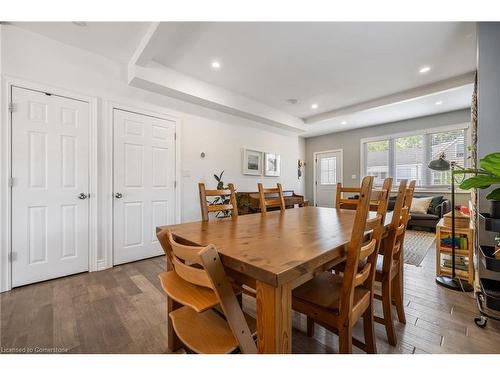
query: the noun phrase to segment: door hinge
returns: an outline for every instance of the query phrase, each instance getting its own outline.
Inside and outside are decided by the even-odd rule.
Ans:
[[[10,113],[12,113],[16,111],[17,110],[17,106],[16,104],[11,102],[10,104],[9,102],[8,109]]]
[[[13,187],[14,185],[14,178],[12,177],[10,177],[8,182],[9,186],[9,187]]]
[[[175,131],[174,136],[174,140],[177,140],[177,134]]]
[[[12,252],[9,254],[9,258],[11,262],[13,262],[17,260],[17,254],[16,252]]]
[[[177,181],[174,181],[174,188],[178,187],[177,186]]]

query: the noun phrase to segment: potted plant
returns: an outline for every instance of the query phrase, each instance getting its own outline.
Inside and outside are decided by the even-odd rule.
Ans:
[[[210,203],[211,205],[228,204],[230,203],[230,198],[227,196],[222,195],[217,197]],[[223,170],[220,174],[221,175],[214,174],[214,177],[217,182],[217,190],[224,190],[228,189],[228,187],[223,185],[225,184],[224,183],[222,179],[224,172]],[[222,218],[231,217],[230,212],[229,210],[225,210],[216,213],[216,217],[218,218]]]
[[[491,202],[491,208],[490,213],[492,218],[500,218],[500,152],[489,154],[480,160],[480,168],[476,169],[466,169],[454,172],[456,173],[467,174],[473,174],[473,176],[466,179],[460,184],[460,189],[468,190],[473,188],[486,189],[492,186],[497,187],[489,193],[485,198]]]

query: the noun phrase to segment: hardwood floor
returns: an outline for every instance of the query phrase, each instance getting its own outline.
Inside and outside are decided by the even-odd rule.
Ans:
[[[115,353],[167,353],[166,342],[167,338],[165,300],[157,275],[165,268],[165,257],[160,257],[123,265],[99,272],[81,274],[18,288],[0,295],[0,352]],[[375,324],[378,353],[500,353],[500,323],[490,319],[485,329],[478,328],[472,320],[478,313],[473,296],[444,289],[434,283],[434,250],[431,248],[420,267],[405,265],[405,300],[407,325],[396,323],[398,342],[397,347],[388,345],[383,325]],[[337,353],[338,341],[336,336],[317,326],[314,338],[308,338],[305,334],[306,323],[304,315],[294,314],[293,353]],[[244,298],[245,310],[254,315],[255,306],[252,299]],[[362,322],[355,327],[355,336],[362,339]],[[377,310],[380,315],[380,303],[376,302]]]

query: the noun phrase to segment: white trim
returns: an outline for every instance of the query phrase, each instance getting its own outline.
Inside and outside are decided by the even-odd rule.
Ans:
[[[331,150],[327,150],[314,152],[313,155],[313,161],[314,165],[313,170],[313,203],[315,207],[316,205],[316,194],[317,186],[316,182],[317,156],[319,154],[328,153],[339,152],[341,157],[340,166],[340,181],[337,181],[343,183],[343,170],[344,172],[343,163],[343,149],[333,149]]]
[[[113,222],[114,218],[113,213],[113,157],[114,153],[113,146],[114,142],[113,129],[113,110],[118,109],[164,119],[175,122],[175,131],[176,135],[175,144],[175,170],[176,181],[175,194],[175,218],[177,224],[181,222],[181,164],[181,118],[173,111],[169,111],[162,107],[141,103],[139,107],[135,104],[126,104],[123,100],[117,101],[107,99],[104,103],[103,140],[102,144],[103,150],[103,167],[101,199],[102,201],[101,208],[102,226],[103,234],[101,238],[101,247],[103,251],[103,258],[99,260],[99,266],[101,270],[113,267]]]
[[[373,137],[369,137],[360,139],[360,180],[365,176],[364,169],[365,171],[364,144],[368,142],[372,142],[384,140],[390,140],[402,137],[416,135],[424,135],[431,134],[448,131],[459,130],[463,129],[467,131],[469,129],[470,123],[462,123],[443,126],[412,131],[406,132],[394,133]],[[433,188],[431,187],[427,190],[434,192]],[[425,187],[420,187],[420,189],[425,189]],[[440,190],[440,187],[436,187],[436,189]]]
[[[461,123],[457,124],[450,125],[424,129],[406,132],[394,133],[373,137],[364,138],[360,139],[360,144],[376,141],[383,140],[393,139],[407,136],[416,135],[420,135],[431,134],[441,132],[457,130],[464,129],[468,129],[470,124],[471,123]]]
[[[0,272],[3,276],[0,279],[0,292],[12,289],[12,280],[10,255],[12,250],[11,227],[11,188],[8,183],[11,172],[11,118],[8,106],[11,101],[11,90],[12,86],[33,90],[52,93],[59,96],[80,100],[89,104],[89,191],[90,195],[89,210],[89,272],[98,270],[97,261],[98,229],[97,224],[98,217],[97,208],[98,193],[97,188],[98,165],[97,158],[97,97],[84,95],[42,83],[38,83],[10,76],[2,76],[3,83],[2,87],[4,99],[1,104],[5,115],[3,123],[5,125],[0,133],[0,143],[2,151],[0,155],[0,168],[2,172],[0,208],[1,212],[5,213],[5,219],[1,227]]]

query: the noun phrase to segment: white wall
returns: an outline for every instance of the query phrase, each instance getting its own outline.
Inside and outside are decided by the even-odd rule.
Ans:
[[[305,184],[297,178],[297,158],[305,159],[305,142],[296,134],[278,130],[269,131],[269,126],[239,118],[175,99],[128,86],[125,77],[125,68],[101,56],[63,44],[40,35],[32,33],[16,27],[2,25],[1,30],[1,59],[0,63],[2,76],[9,76],[48,85],[98,98],[98,127],[102,133],[105,127],[104,104],[106,99],[140,108],[149,105],[159,106],[181,118],[181,165],[182,175],[190,175],[181,180],[182,221],[192,221],[200,218],[197,184],[200,180],[212,185],[212,174],[225,170],[225,182],[233,182],[240,191],[256,191],[258,182],[264,181],[267,186],[280,181],[285,188],[303,193]],[[281,154],[282,169],[280,178],[260,178],[243,176],[241,172],[241,151],[242,147],[275,152]],[[99,137],[99,158],[103,157],[102,137]],[[5,114],[2,114],[2,130],[7,126]],[[199,156],[203,150],[208,156],[203,160]],[[4,102],[1,109],[5,111]]]

